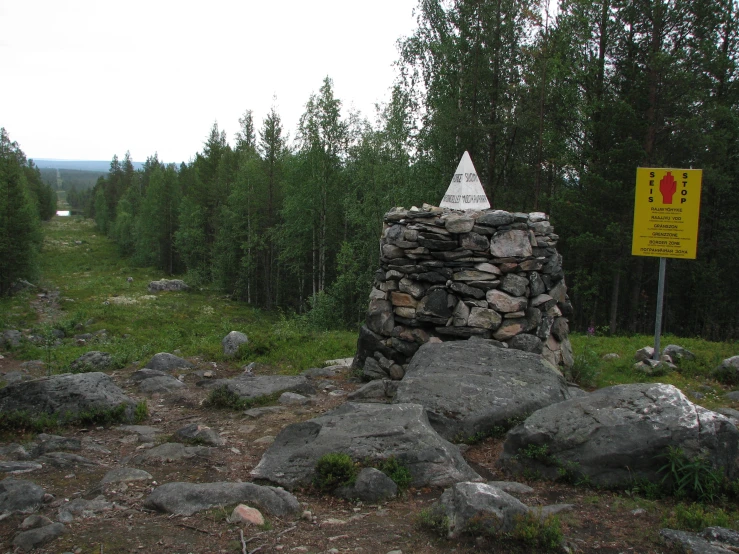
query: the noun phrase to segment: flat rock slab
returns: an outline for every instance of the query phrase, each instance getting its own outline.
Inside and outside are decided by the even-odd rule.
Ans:
[[[0,462],[0,472],[12,474],[21,474],[41,469],[42,465],[36,462],[20,461],[7,461],[5,462]]]
[[[163,463],[172,462],[199,457],[204,458],[210,457],[212,448],[207,447],[195,446],[189,447],[179,443],[166,443],[141,452],[131,457],[130,461],[135,463],[158,462]]]
[[[541,408],[568,399],[570,395],[564,378],[558,370],[538,355],[517,350],[500,348],[487,341],[452,341],[424,344],[413,357],[403,379],[398,386],[393,403],[417,403],[423,405],[434,428],[447,440],[461,440],[490,433],[497,427],[508,427],[510,420],[521,419]]]
[[[140,381],[138,387],[140,392],[148,394],[160,393],[169,393],[185,387],[187,386],[185,384],[176,378],[170,375],[165,375],[148,378]]]
[[[146,368],[163,371],[171,371],[175,369],[185,368],[188,369],[195,367],[192,363],[184,359],[173,354],[162,352],[154,355],[144,368]]]
[[[117,468],[106,473],[101,481],[100,485],[104,485],[123,482],[144,481],[152,480],[154,476],[143,470],[135,468]]]
[[[222,379],[213,381],[209,383],[208,387],[216,387],[225,386],[231,391],[243,398],[256,398],[274,395],[284,392],[295,392],[310,395],[316,392],[314,387],[310,384],[305,376],[298,376],[276,375],[267,376],[247,375],[241,375],[232,379]]]
[[[548,478],[557,478],[561,467],[570,467],[577,475],[587,477],[596,486],[620,486],[641,478],[654,482],[663,479],[659,469],[664,465],[668,447],[681,448],[689,460],[701,455],[730,479],[734,479],[739,472],[736,460],[739,453],[739,431],[726,417],[693,404],[675,386],[657,383],[612,386],[539,410],[508,433],[499,463],[515,472],[533,469]],[[521,454],[532,447],[544,453],[534,459]]]
[[[98,466],[99,463],[78,455],[66,452],[50,452],[36,459],[37,461],[43,464],[58,468],[85,467],[91,467]]]
[[[145,443],[150,442],[154,442],[157,436],[161,434],[162,430],[158,427],[138,425],[123,425],[116,428],[122,432],[137,435],[139,441]]]
[[[694,533],[684,531],[668,529],[663,529],[658,533],[662,539],[668,546],[673,548],[679,552],[686,552],[694,554],[728,554],[736,551],[723,547],[728,545],[716,544]]]
[[[132,418],[136,403],[121,390],[108,375],[98,372],[77,374],[65,374],[8,385],[0,390],[0,412],[24,411],[30,414],[51,414],[70,415],[97,410],[112,410],[123,404],[127,406],[127,414]]]
[[[290,488],[311,483],[315,475],[316,462],[325,454],[339,452],[349,455],[352,459],[376,461],[393,457],[408,467],[412,478],[412,486],[444,486],[461,481],[482,480],[466,463],[456,447],[439,436],[430,425],[423,407],[417,404],[400,404],[394,405],[347,403],[335,410],[312,420],[287,426],[282,430],[252,473],[253,477],[267,480]]]
[[[22,551],[27,552],[40,547],[52,541],[62,535],[66,530],[64,525],[60,523],[52,523],[52,524],[18,533],[13,540],[13,546],[21,549]]]
[[[45,490],[31,481],[8,478],[0,481],[0,513],[9,512],[14,512],[31,513],[36,511],[43,501]]]
[[[224,505],[243,503],[251,505],[279,517],[295,515],[302,511],[301,505],[293,495],[283,489],[267,486],[262,486],[251,483],[227,482],[205,483],[199,484],[179,482],[174,482],[157,487],[143,503],[146,508],[164,512],[188,516],[197,512]]]

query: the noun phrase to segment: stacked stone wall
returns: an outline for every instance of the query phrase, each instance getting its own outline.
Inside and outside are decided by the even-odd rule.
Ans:
[[[545,213],[511,213],[500,210],[462,212],[425,205],[422,209],[394,208],[385,215],[380,247],[380,268],[375,275],[366,321],[360,332],[355,363],[368,379],[388,378],[401,380],[413,355],[424,342],[469,339],[475,337],[499,341],[501,346],[538,353],[553,364],[568,369],[574,364],[568,336],[568,316],[573,310],[567,294],[561,257],[556,248],[558,239]]]

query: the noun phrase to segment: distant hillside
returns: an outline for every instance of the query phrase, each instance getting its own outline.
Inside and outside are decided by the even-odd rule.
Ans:
[[[100,172],[107,173],[110,167],[110,161],[71,160],[39,159],[32,159],[38,168],[65,169]],[[133,162],[134,169],[143,169],[143,162]]]
[[[108,174],[107,170],[90,171],[70,169],[62,169],[39,167],[43,181],[50,185],[54,190],[61,189],[69,191],[73,188],[80,191],[92,188],[96,183],[99,177]]]

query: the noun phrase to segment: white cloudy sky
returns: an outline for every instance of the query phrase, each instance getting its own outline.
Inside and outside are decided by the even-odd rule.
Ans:
[[[318,91],[325,76],[333,78],[336,96],[343,101],[344,113],[352,107],[371,117],[375,102],[386,100],[396,72],[391,65],[397,58],[396,39],[411,34],[415,26],[413,10],[418,0],[264,0],[129,0],[120,3],[103,0],[0,0],[0,125],[30,158],[108,160],[129,150],[134,161],[142,161],[155,152],[166,162],[188,161],[201,148],[215,120],[231,142],[245,109],[253,109],[257,128],[273,102],[291,138],[309,95]]]

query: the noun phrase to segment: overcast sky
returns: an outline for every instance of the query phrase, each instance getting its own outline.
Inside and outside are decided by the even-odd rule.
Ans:
[[[120,3],[103,0],[0,0],[0,125],[30,158],[108,160],[129,150],[134,161],[142,161],[156,152],[165,163],[187,161],[200,151],[215,120],[233,145],[240,115],[252,108],[257,129],[273,103],[291,139],[310,94],[318,91],[325,76],[333,78],[335,94],[342,102],[344,116],[351,107],[372,118],[376,101],[386,101],[395,76],[396,40],[414,32],[413,10],[418,0],[269,0],[262,2],[251,0],[129,0]]]

